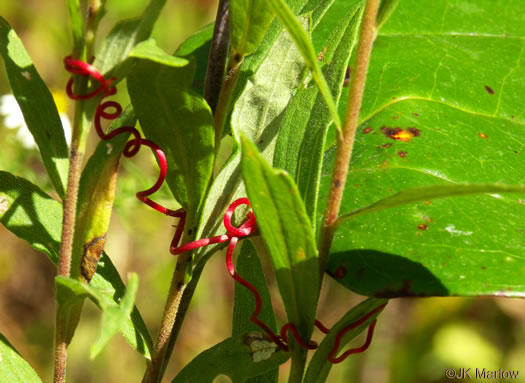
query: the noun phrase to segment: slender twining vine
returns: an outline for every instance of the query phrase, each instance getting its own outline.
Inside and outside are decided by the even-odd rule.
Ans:
[[[95,131],[102,140],[110,140],[120,134],[127,133],[132,135],[133,139],[128,141],[123,151],[124,156],[131,157],[137,154],[142,145],[149,147],[156,156],[160,170],[157,180],[153,186],[146,190],[137,193],[137,198],[149,206],[165,215],[180,218],[179,222],[170,246],[170,252],[175,256],[205,246],[229,241],[226,254],[226,265],[229,273],[234,280],[251,291],[254,298],[256,307],[249,319],[264,331],[281,350],[289,351],[287,333],[290,332],[301,347],[312,350],[317,348],[318,344],[313,341],[304,342],[293,322],[283,325],[279,335],[275,333],[262,321],[258,317],[262,307],[261,295],[254,286],[236,273],[233,264],[233,253],[239,238],[249,236],[257,230],[256,220],[253,212],[249,212],[245,222],[238,227],[234,226],[231,221],[235,209],[240,205],[250,205],[247,198],[238,199],[229,206],[224,216],[224,223],[227,233],[210,238],[204,238],[178,246],[184,230],[185,218],[186,214],[184,209],[171,210],[151,200],[149,196],[153,194],[161,187],[165,180],[167,172],[167,163],[165,154],[156,143],[142,137],[136,128],[129,126],[119,127],[106,134],[102,129],[101,118],[113,120],[119,117],[122,112],[122,106],[115,101],[103,101],[105,98],[116,94],[116,89],[112,84],[116,79],[105,79],[98,70],[88,63],[76,60],[69,56],[64,60],[66,70],[72,74],[94,78],[100,85],[86,94],[76,94],[73,89],[74,78],[70,79],[66,87],[66,91],[69,97],[74,100],[84,100],[99,96],[99,101],[94,118]],[[342,337],[350,330],[360,325],[385,307],[382,305],[362,317],[339,331],[332,350],[329,355],[328,360],[332,363],[339,363],[352,354],[365,351],[370,344],[376,321],[375,318],[370,324],[366,340],[363,346],[347,350],[341,356],[336,357]],[[315,325],[325,334],[331,331],[316,319]]]

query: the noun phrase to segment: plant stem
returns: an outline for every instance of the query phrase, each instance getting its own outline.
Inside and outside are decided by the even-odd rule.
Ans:
[[[227,72],[222,85],[214,117],[215,137],[215,153],[218,154],[225,124],[228,116],[231,110],[231,106],[234,92],[240,70],[244,57],[238,54],[233,54],[230,58]]]
[[[75,116],[73,126],[72,142],[70,151],[68,180],[65,198],[63,208],[63,217],[60,252],[59,254],[58,275],[66,277],[70,277],[71,272],[72,252],[78,199],[79,183],[81,174],[83,157],[85,149],[87,131],[86,120],[84,114],[84,102],[78,102],[75,106]],[[68,341],[66,338],[65,318],[60,318],[57,306],[57,313],[55,329],[56,333],[55,340],[55,362],[54,383],[65,383],[67,357],[67,349]],[[81,92],[87,88],[87,79],[80,77],[77,81],[77,87]]]
[[[301,383],[302,381],[306,364],[307,351],[297,344],[294,339],[293,344],[290,345],[291,349],[291,360],[292,358],[290,373],[288,383]]]
[[[160,376],[163,376],[164,372],[172,353],[175,344],[191,301],[206,262],[209,256],[204,256],[199,263],[193,270],[191,280],[183,292],[177,315],[172,330],[171,335],[160,372]]]
[[[208,61],[205,82],[204,97],[213,112],[215,112],[222,83],[225,71],[225,66],[228,52],[229,38],[229,14],[228,12],[229,0],[220,0],[218,7]]]
[[[162,369],[172,334],[174,324],[179,314],[179,308],[183,294],[189,282],[188,271],[191,267],[191,252],[180,254],[178,257],[171,284],[161,323],[160,331],[154,347],[151,363],[146,372],[141,383],[157,383],[162,379],[161,373]],[[182,243],[187,242],[183,236]]]
[[[345,117],[342,137],[338,137],[338,142],[335,165],[333,171],[331,187],[319,239],[320,263],[322,272],[325,269],[335,229],[334,225],[337,219],[342,199],[349,166],[353,149],[354,142],[366,79],[372,46],[376,35],[375,27],[379,0],[367,0],[363,18],[358,46],[356,65],[353,75]]]
[[[79,186],[82,170],[82,164],[91,120],[86,115],[86,104],[83,100],[75,104],[75,111],[69,160],[69,168],[67,188],[63,208],[63,218],[58,270],[59,276],[70,277],[71,273],[72,253],[76,219]],[[68,314],[60,313],[57,306],[55,330],[55,360],[54,383],[65,383],[67,360],[67,347],[75,327],[63,316]],[[97,0],[91,0],[87,19],[85,41],[76,41],[73,50],[75,57],[84,60],[86,55],[93,55],[97,25],[96,18],[101,3]],[[75,91],[79,94],[84,94],[88,85],[88,78],[80,77],[75,80]],[[65,328],[69,325],[73,328]]]

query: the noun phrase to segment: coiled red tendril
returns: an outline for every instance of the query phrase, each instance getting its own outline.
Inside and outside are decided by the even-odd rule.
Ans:
[[[254,286],[236,273],[233,263],[233,256],[234,250],[239,238],[248,236],[257,230],[255,215],[251,211],[248,213],[246,221],[238,227],[233,226],[231,219],[236,208],[241,205],[250,205],[248,198],[240,198],[233,202],[228,208],[224,216],[223,222],[226,229],[227,233],[215,237],[202,239],[190,242],[178,248],[171,248],[172,254],[176,255],[204,246],[229,241],[226,254],[226,264],[228,271],[233,279],[238,283],[250,290],[254,298],[256,307],[250,317],[250,321],[255,324],[265,332],[279,348],[289,352],[288,339],[287,333],[290,332],[300,346],[306,349],[316,349],[319,345],[312,340],[305,342],[301,337],[296,326],[292,323],[287,323],[281,328],[280,336],[276,334],[262,321],[258,317],[262,308],[262,300],[258,291]],[[371,317],[382,309],[386,305],[382,305],[362,317],[341,330],[336,337],[333,348],[328,356],[328,360],[333,363],[339,363],[346,359],[349,355],[365,351],[370,345],[376,322],[375,318],[370,324],[366,340],[363,346],[347,350],[340,357],[336,357],[340,345],[345,334],[349,331],[359,326],[364,323]],[[319,320],[315,320],[315,324],[318,329],[327,335],[330,330],[322,324]]]
[[[116,94],[117,90],[112,84],[117,80],[114,78],[106,79],[96,68],[89,63],[74,59],[70,55],[64,59],[65,69],[70,73],[92,78],[98,82],[99,86],[90,92],[85,94],[75,94],[73,90],[74,77],[70,78],[67,84],[66,89],[67,95],[74,100],[86,100],[100,95],[100,99],[94,117],[94,123],[96,131],[101,140],[110,140],[119,134],[130,133],[134,138],[128,141],[123,151],[124,156],[128,157],[132,157],[137,154],[142,145],[149,147],[157,158],[160,170],[157,180],[153,186],[146,190],[136,193],[137,198],[142,202],[165,215],[181,218],[180,219],[172,241],[172,246],[178,244],[183,233],[186,213],[184,209],[172,210],[165,207],[150,199],[149,196],[155,193],[162,185],[166,177],[167,171],[167,165],[166,156],[159,146],[150,140],[142,138],[139,131],[135,128],[131,126],[123,126],[106,133],[102,129],[101,119],[113,120],[119,117],[122,112],[122,108],[120,104],[115,101],[102,101],[107,97]]]
[[[223,222],[227,233],[210,238],[205,238],[190,242],[178,247],[185,225],[186,214],[185,209],[171,210],[151,200],[149,196],[155,193],[162,185],[165,180],[167,172],[167,163],[165,154],[159,146],[152,141],[141,137],[139,132],[136,128],[129,126],[123,126],[106,133],[102,129],[101,119],[113,120],[119,117],[123,111],[121,105],[115,101],[102,101],[107,97],[116,94],[117,90],[113,85],[115,78],[106,79],[95,67],[88,63],[67,56],[64,60],[66,70],[73,74],[92,78],[99,83],[98,87],[86,94],[75,94],[73,90],[74,77],[69,80],[66,87],[67,95],[74,100],[85,100],[101,95],[94,117],[95,128],[101,140],[110,140],[121,133],[130,133],[134,138],[128,141],[123,151],[124,156],[131,157],[137,154],[142,145],[149,147],[157,158],[159,166],[159,175],[154,185],[148,189],[136,193],[137,198],[142,202],[165,215],[180,218],[170,246],[170,253],[176,255],[205,246],[229,241],[226,256],[226,266],[232,278],[238,283],[250,290],[254,297],[256,307],[249,320],[259,327],[283,350],[289,351],[288,332],[292,335],[300,346],[306,349],[316,349],[319,345],[312,340],[305,342],[301,337],[295,325],[291,323],[287,323],[281,328],[280,335],[276,334],[262,321],[258,317],[262,308],[262,301],[258,290],[250,283],[236,273],[233,263],[233,255],[235,247],[239,239],[253,234],[257,229],[255,215],[250,210],[244,223],[237,227],[232,224],[231,219],[236,208],[241,205],[250,205],[248,198],[239,198],[229,206],[224,216]],[[328,359],[332,363],[340,363],[350,355],[365,351],[370,345],[376,321],[372,321],[369,327],[366,340],[363,346],[347,350],[341,356],[336,357],[342,339],[347,332],[361,325],[386,305],[382,305],[341,330],[337,335]],[[315,326],[322,332],[326,334],[330,331],[319,320],[315,320]]]

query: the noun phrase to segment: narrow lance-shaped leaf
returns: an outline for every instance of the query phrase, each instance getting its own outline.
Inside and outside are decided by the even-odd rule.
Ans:
[[[344,352],[344,346],[367,328],[370,324],[382,311],[380,307],[388,302],[386,299],[381,299],[369,298],[352,309],[346,314],[333,326],[320,344],[318,349],[315,352],[310,362],[305,376],[304,383],[310,383],[325,382],[328,375],[333,365],[328,358],[333,349],[336,338],[340,332],[342,330],[364,317],[368,314],[378,310],[360,325],[348,331],[343,337],[340,344],[337,356]]]
[[[75,307],[83,302],[85,298],[90,298],[99,306],[103,313],[102,325],[99,336],[92,346],[90,355],[92,359],[98,355],[109,341],[113,335],[117,333],[124,323],[129,317],[134,305],[134,301],[138,286],[138,278],[136,274],[131,274],[126,292],[119,305],[114,301],[111,292],[92,286],[74,279],[61,276],[57,276],[55,280],[57,293],[56,296],[59,316],[62,318],[68,315],[68,311],[71,307]]]
[[[21,41],[9,24],[0,16],[0,52],[2,56],[11,88],[24,116],[25,121],[39,148],[44,165],[55,188],[60,197],[64,197],[68,171],[68,150],[61,121],[51,93],[39,75]]]
[[[37,374],[29,364],[18,352],[0,332],[0,381],[5,382],[42,383],[42,381]]]
[[[319,189],[326,137],[331,121],[326,105],[317,87],[305,84],[299,88],[287,109],[277,141],[273,162],[276,167],[285,169],[296,181],[310,218],[315,221],[318,193]],[[356,4],[337,9],[346,13],[329,37],[323,49],[324,54],[321,60],[331,91],[335,95],[337,102],[340,96],[351,53],[356,40],[357,27],[360,16],[360,6]]]
[[[46,194],[36,186],[23,178],[16,177],[6,172],[0,172],[0,222],[7,229],[20,238],[28,242],[36,250],[44,252],[55,265],[57,264],[60,244],[62,216],[62,205]],[[110,292],[115,302],[119,302],[125,291],[125,286],[110,258],[104,252],[98,264],[97,270],[89,285]],[[125,321],[120,331],[131,346],[146,357],[150,359],[150,351],[152,344],[150,336],[143,320],[136,307],[132,313],[130,318]]]
[[[339,132],[341,129],[341,122],[338,114],[336,105],[327,82],[320,68],[315,51],[308,35],[290,9],[283,0],[265,0],[268,5],[272,8],[283,25],[290,34],[294,40],[302,54],[308,66],[312,73],[312,76],[325,100],[334,123]]]
[[[79,0],[67,0],[67,4],[69,19],[71,27],[73,40],[73,52],[74,57],[82,57],[84,53],[85,44],[84,33],[84,23],[82,14],[80,8],[80,4]]]
[[[320,285],[318,256],[311,225],[296,187],[292,180],[285,172],[272,169],[259,153],[253,143],[242,137],[242,173],[249,199],[257,220],[257,224],[268,250],[275,272],[280,292],[285,306],[289,321],[296,325],[303,339],[308,339],[313,329]]]
[[[265,0],[229,0],[229,7],[230,33],[230,39],[233,53],[243,57],[252,53],[256,50],[263,39],[268,28],[274,17],[272,10],[265,4]]]
[[[167,181],[175,197],[186,210],[189,215],[188,221],[197,214],[212,175],[214,156],[214,134],[212,113],[205,100],[190,89],[194,71],[194,64],[183,67],[170,67],[146,60],[140,60],[128,77],[128,89],[133,106],[146,136],[162,148],[168,158],[168,172]]]
[[[183,369],[171,383],[189,383],[212,382],[219,375],[226,375],[231,379],[233,383],[241,383],[245,382],[247,378],[253,377],[274,369],[289,359],[290,354],[282,350],[278,349],[276,344],[259,332],[249,332],[249,333],[232,337],[225,340],[200,354],[187,365]]]
[[[120,158],[130,134],[122,133],[107,141],[101,141],[98,145],[96,150],[87,163],[82,173],[79,190],[76,225],[71,270],[71,278],[80,278],[88,283],[93,276],[104,247],[106,235],[109,225],[115,197],[115,191]],[[120,117],[112,123],[110,130],[124,126],[134,127],[137,119],[129,106]]]
[[[245,240],[237,257],[235,269],[238,275],[253,285],[259,293],[262,301],[261,311],[258,318],[266,324],[272,331],[276,332],[276,324],[269,290],[259,258],[255,247],[249,240]],[[234,296],[232,335],[235,336],[245,334],[251,331],[260,331],[262,330],[249,320],[255,308],[255,300],[251,291],[238,283],[235,283]],[[247,380],[246,383],[277,383],[278,377],[278,367],[276,369]]]

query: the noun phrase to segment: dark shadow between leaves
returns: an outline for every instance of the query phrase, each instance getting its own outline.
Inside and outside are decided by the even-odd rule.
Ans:
[[[369,249],[362,249],[331,254],[326,272],[338,282],[354,292],[367,296],[386,298],[410,297],[448,296],[449,292],[439,279],[420,263],[409,260],[400,256]]]

